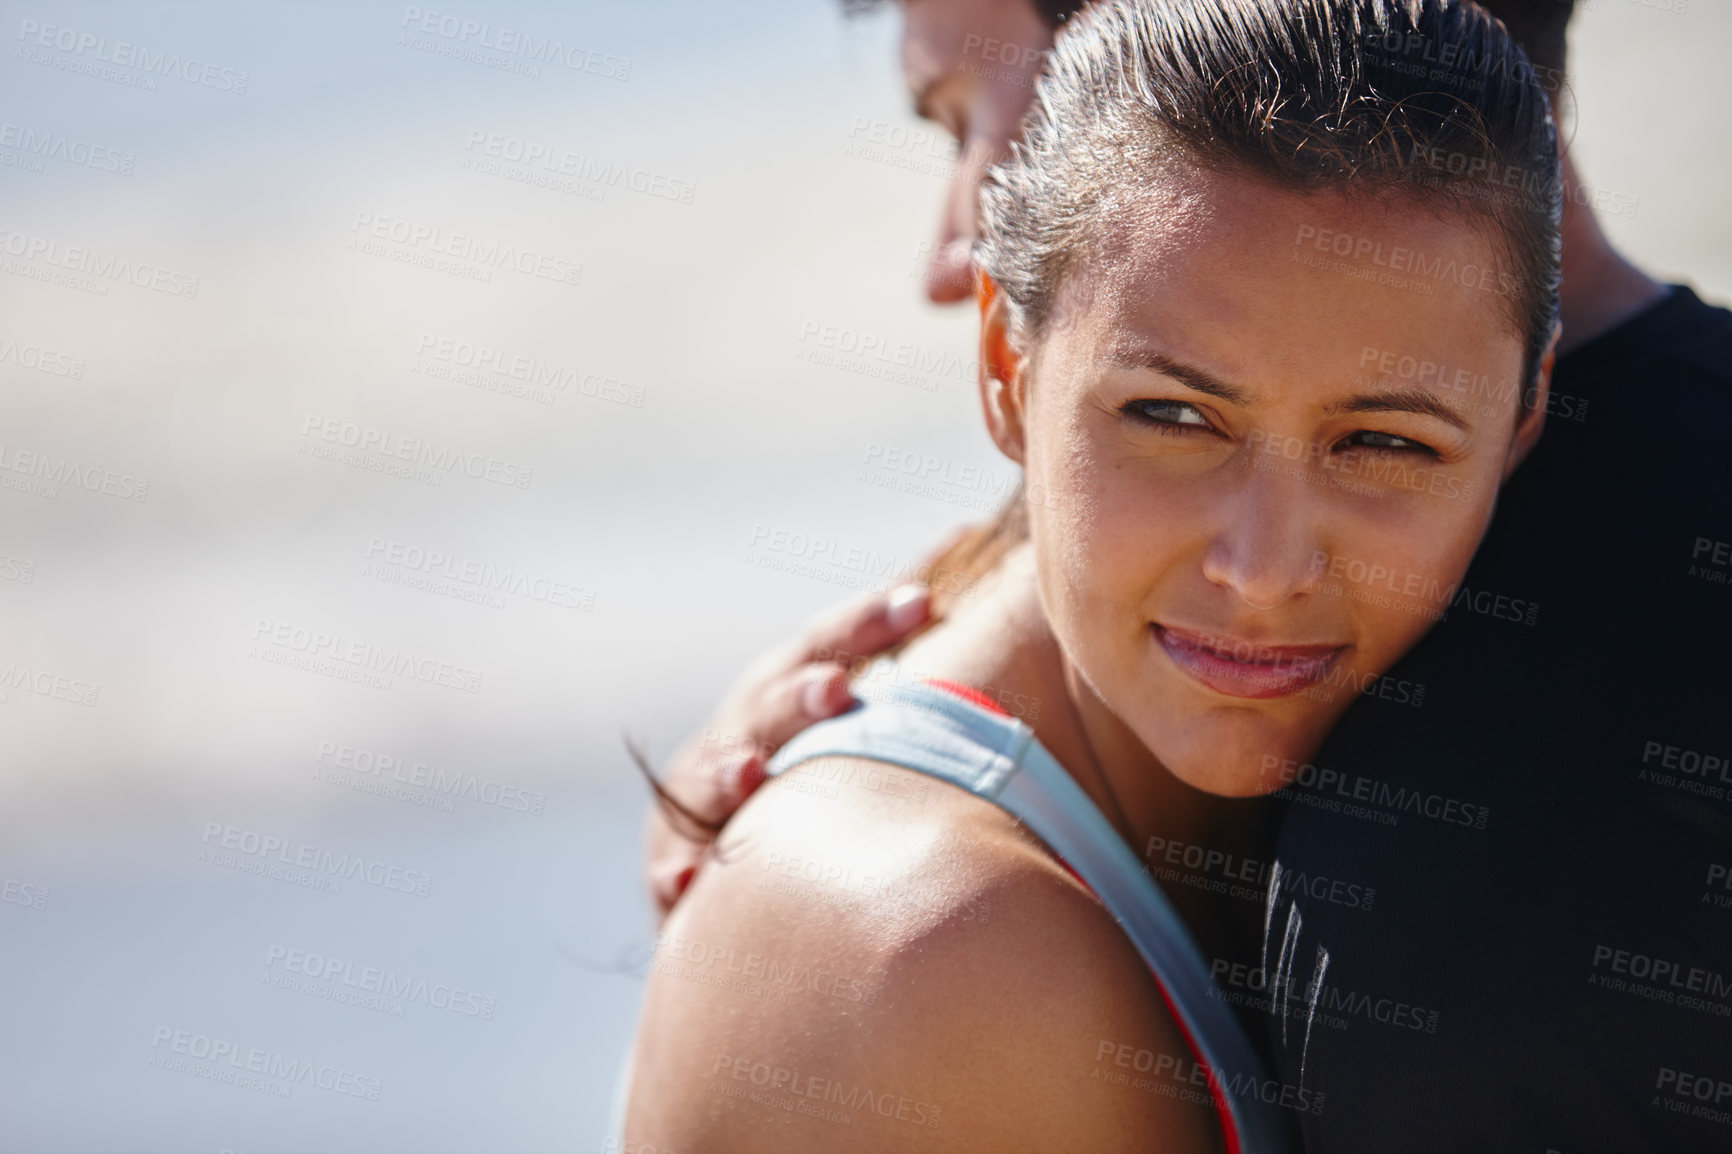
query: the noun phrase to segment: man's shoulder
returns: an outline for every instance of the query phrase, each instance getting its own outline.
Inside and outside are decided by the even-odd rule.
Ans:
[[[1653,383],[1674,383],[1703,389],[1713,400],[1732,400],[1732,310],[1704,300],[1688,285],[1676,284],[1665,298],[1560,362],[1574,373],[1589,375],[1610,368],[1622,372],[1622,366],[1634,362],[1644,376],[1663,375],[1667,382],[1636,379],[1627,383],[1643,387]]]
[[[1677,313],[1676,318],[1661,329],[1661,339],[1667,341],[1669,346],[1662,351],[1680,362],[1691,366],[1726,385],[1732,385],[1732,311],[1723,306],[1705,301],[1688,286],[1678,285],[1673,289]]]

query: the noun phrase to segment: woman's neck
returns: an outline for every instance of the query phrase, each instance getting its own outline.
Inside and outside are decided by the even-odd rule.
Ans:
[[[1098,697],[1066,657],[1050,629],[1036,589],[1032,551],[1026,543],[1015,548],[940,624],[910,645],[899,661],[908,677],[939,677],[970,685],[999,700],[1021,704],[1015,712],[1144,861],[1151,849],[1174,844],[1215,846],[1238,821],[1239,812],[1258,807],[1196,790],[1174,777]]]
[[[1233,824],[1234,811],[1248,807],[1233,800],[1199,790],[1176,778],[1100,698],[1054,644],[1066,693],[1065,723],[1049,735],[1037,729],[1037,734],[1145,862],[1172,845],[1214,848],[1230,832],[1222,827]],[[1069,757],[1052,748],[1054,741],[1075,752]]]

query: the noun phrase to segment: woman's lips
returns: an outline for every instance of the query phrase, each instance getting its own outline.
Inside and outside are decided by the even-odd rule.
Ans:
[[[1261,645],[1222,636],[1157,625],[1151,626],[1161,647],[1179,668],[1206,686],[1223,694],[1241,698],[1264,699],[1291,695],[1322,680],[1346,646],[1314,645]]]

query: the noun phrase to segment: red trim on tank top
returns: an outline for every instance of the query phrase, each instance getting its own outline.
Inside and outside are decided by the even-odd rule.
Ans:
[[[1179,1013],[1158,973],[1150,966],[1150,973],[1168,1013],[1180,1030],[1186,1044],[1197,1063],[1205,1072],[1212,1099],[1223,1134],[1226,1154],[1241,1154],[1242,1146],[1225,1095],[1213,1068],[1205,1061],[1188,1025]],[[1092,888],[1064,859],[1055,853],[1053,857],[1082,887],[1099,900]]]
[[[1213,1070],[1204,1059],[1188,1025],[1179,1013],[1159,975],[1150,966],[1150,973],[1168,1013],[1180,1030],[1186,1044],[1198,1064],[1206,1073],[1213,1103],[1223,1132],[1226,1154],[1241,1154],[1242,1147],[1225,1095]],[[952,694],[997,715],[1010,716],[999,704],[972,687],[944,679],[927,677],[918,679],[923,683]],[[1083,888],[1098,899],[1092,888],[1063,858],[1054,853],[1053,857]]]
[[[1000,705],[982,692],[967,685],[940,678],[925,677],[918,679],[923,683],[938,689],[948,692],[992,713],[1007,717],[1011,716]]]

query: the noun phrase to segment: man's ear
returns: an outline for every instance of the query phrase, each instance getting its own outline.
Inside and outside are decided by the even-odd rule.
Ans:
[[[1514,438],[1503,468],[1500,483],[1506,482],[1538,442],[1542,434],[1548,405],[1550,382],[1555,363],[1557,349],[1562,330],[1561,324],[1555,324],[1549,342],[1542,356],[1534,384],[1523,399],[1530,402],[1518,422]]]
[[[996,446],[1012,461],[1023,465],[1025,458],[1026,358],[1017,350],[1011,330],[1011,320],[1007,301],[989,276],[979,273],[977,294],[981,315],[978,388],[987,429]]]

